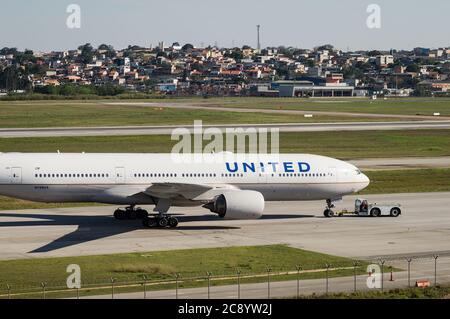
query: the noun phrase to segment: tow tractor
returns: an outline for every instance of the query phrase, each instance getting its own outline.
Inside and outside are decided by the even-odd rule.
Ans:
[[[338,212],[334,212],[334,211],[328,208],[324,212],[324,216],[330,218],[336,216],[341,217],[346,215],[369,216],[374,217],[389,216],[394,217],[398,217],[402,214],[401,205],[399,204],[381,204],[375,203],[371,204],[365,199],[356,199],[354,211],[343,210]]]

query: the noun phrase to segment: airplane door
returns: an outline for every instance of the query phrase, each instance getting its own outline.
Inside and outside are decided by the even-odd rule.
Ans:
[[[338,180],[338,172],[336,168],[337,167],[330,167],[329,170],[328,176],[332,183],[333,182],[337,182]]]
[[[125,168],[123,167],[116,167],[115,170],[115,178],[116,184],[121,184],[125,183]]]
[[[21,184],[22,182],[22,168],[18,167],[14,167],[10,169],[12,170],[11,171],[10,180],[12,184]]]
[[[258,183],[266,184],[267,182],[269,173],[265,172],[260,168],[258,170],[258,180],[257,178]]]

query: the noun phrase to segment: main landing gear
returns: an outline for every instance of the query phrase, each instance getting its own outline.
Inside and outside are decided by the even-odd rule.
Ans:
[[[136,208],[132,205],[127,207],[123,210],[124,209],[117,209],[114,213],[114,218],[118,220],[131,220],[144,219],[148,217],[149,213],[145,210],[140,208]]]
[[[176,228],[178,225],[178,219],[174,217],[163,214],[164,215],[150,216],[147,217],[142,220],[143,225],[148,228]]]
[[[150,216],[145,217],[142,222],[143,222],[144,227],[151,228],[157,227],[160,228],[176,228],[179,222],[177,218],[167,215],[167,213],[171,205],[170,199],[159,199],[153,211],[158,213],[156,215]]]
[[[333,200],[328,199],[327,201],[326,199],[327,207],[324,212],[324,216],[328,218],[334,217],[335,213],[334,214],[333,208],[335,208],[335,206],[332,201]]]

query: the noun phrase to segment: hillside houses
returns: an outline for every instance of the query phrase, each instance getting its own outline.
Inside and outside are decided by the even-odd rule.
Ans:
[[[20,52],[13,48],[4,48],[0,50],[0,88],[4,91],[15,89],[33,90],[39,87],[69,85],[107,85],[122,86],[128,90],[154,92],[161,94],[194,95],[210,94],[215,95],[249,95],[274,96],[276,90],[263,88],[273,88],[276,82],[283,81],[283,88],[290,83],[295,86],[296,81],[303,81],[303,87],[307,81],[316,87],[313,91],[328,95],[327,87],[337,87],[335,91],[350,92],[354,95],[393,94],[398,91],[424,95],[447,94],[450,69],[450,48],[431,49],[417,48],[411,51],[398,51],[392,50],[388,52],[372,51],[344,52],[327,45],[311,49],[284,48],[267,48],[259,51],[247,46],[240,48],[220,48],[214,47],[198,48],[188,44],[181,46],[179,42],[167,47],[161,42],[157,48],[133,46],[120,50],[114,50],[111,46],[103,45],[96,49],[88,44],[81,46],[77,49],[57,52]],[[289,87],[286,92],[292,92],[293,96],[309,96],[304,89],[300,95],[294,87]],[[354,88],[348,91],[345,87]]]

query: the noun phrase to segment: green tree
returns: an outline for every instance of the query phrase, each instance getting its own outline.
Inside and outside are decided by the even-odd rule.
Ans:
[[[409,72],[414,72],[416,73],[420,71],[418,70],[420,70],[418,65],[416,64],[411,64],[407,66],[406,71]]]
[[[77,48],[82,51],[81,52],[80,56],[81,62],[86,63],[91,63],[94,55],[94,50],[91,44],[89,43],[86,44],[79,47]]]

